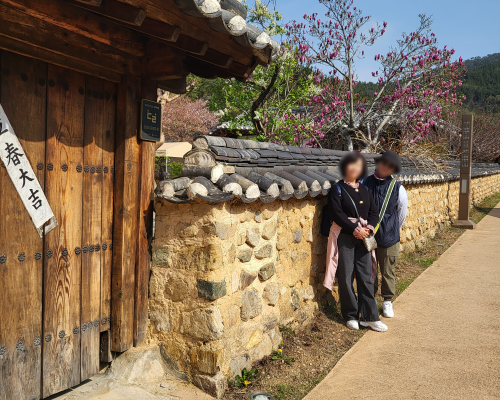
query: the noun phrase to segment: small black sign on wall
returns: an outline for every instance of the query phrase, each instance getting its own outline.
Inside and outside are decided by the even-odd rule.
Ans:
[[[144,99],[143,98],[141,106],[141,131],[140,136],[142,140],[151,141],[161,141],[161,120],[162,122],[161,104],[159,103]]]

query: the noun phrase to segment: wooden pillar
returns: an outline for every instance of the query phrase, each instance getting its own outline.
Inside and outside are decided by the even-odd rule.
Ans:
[[[470,188],[471,180],[472,150],[473,122],[473,115],[462,115],[462,122],[461,152],[460,161],[460,172],[459,195],[459,215],[458,220],[453,223],[454,227],[462,229],[474,229],[476,226],[473,221],[469,220],[470,200],[471,192]]]
[[[115,163],[114,210],[113,257],[112,282],[111,327],[111,351],[122,352],[133,346],[134,336],[135,269],[138,238],[138,219],[140,204],[140,175],[141,147],[138,139],[139,117],[139,111],[141,95],[141,79],[129,76],[123,76],[122,81],[118,86]]]
[[[140,193],[138,249],[135,273],[134,346],[139,346],[145,343],[148,320],[148,289],[151,253],[150,252],[150,245],[152,237],[153,223],[154,177],[154,166],[156,142],[141,141],[141,170]],[[142,98],[154,101],[157,101],[157,87],[155,81],[143,79],[142,86]]]

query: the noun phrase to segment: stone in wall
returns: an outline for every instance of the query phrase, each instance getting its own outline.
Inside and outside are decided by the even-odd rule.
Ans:
[[[177,250],[175,260],[173,264],[175,268],[187,270],[197,270],[205,272],[213,271],[222,267],[223,261],[222,249],[220,245],[210,244],[202,247],[200,246],[188,246]]]
[[[273,283],[266,285],[263,292],[263,298],[267,303],[268,305],[275,306],[279,299],[279,289],[277,285]]]
[[[257,274],[248,272],[246,270],[242,270],[240,276],[240,282],[239,286],[240,290],[244,290],[245,289],[253,283],[257,277]]]
[[[305,300],[313,300],[315,296],[316,292],[316,288],[313,286],[311,285],[307,285],[301,292],[302,298]]]
[[[293,241],[296,243],[300,243],[302,240],[302,232],[301,230],[297,230],[292,233]]]
[[[169,248],[166,246],[156,246],[158,247],[153,246],[152,253],[152,263],[155,265],[168,267],[169,254],[170,254]]]
[[[198,233],[198,229],[195,225],[187,223],[180,223],[178,227],[179,231],[178,232],[178,236],[181,238],[188,238],[195,237]]]
[[[234,377],[238,375],[241,375],[242,370],[245,369],[250,370],[252,367],[252,360],[249,354],[248,353],[243,355],[236,357],[233,358],[230,363],[230,371],[231,377]]]
[[[254,318],[260,314],[262,310],[262,302],[257,291],[255,289],[251,289],[244,292],[241,302],[241,319],[244,321]]]
[[[263,219],[266,220],[271,219],[274,214],[274,212],[272,210],[266,209],[264,210],[263,210],[261,214]]]
[[[263,333],[259,331],[262,336],[260,341],[256,345],[251,348],[249,352],[251,359],[255,360],[259,360],[271,354],[273,349],[273,345],[269,335]]]
[[[276,245],[276,246],[278,250],[282,250],[286,248],[287,246],[287,238],[285,236],[281,236],[283,237],[280,237]]]
[[[212,301],[222,297],[226,295],[226,283],[224,278],[222,281],[213,282],[213,281],[198,280],[197,283],[198,294],[199,296]]]
[[[160,308],[150,311],[149,317],[150,321],[154,324],[155,329],[161,332],[168,332],[171,330],[170,317],[168,313],[168,309]]]
[[[187,282],[181,278],[171,276],[166,280],[165,285],[165,297],[168,298],[174,302],[177,302],[185,300],[189,292],[189,288]]]
[[[229,327],[231,327],[235,325],[239,322],[240,318],[240,306],[236,305],[232,305],[229,309],[228,313],[229,317]]]
[[[277,317],[273,317],[275,318],[270,318],[265,320],[263,324],[264,331],[268,331],[273,329],[278,325],[278,321],[279,322]]]
[[[237,257],[242,263],[245,263],[250,261],[253,253],[253,250],[251,249],[246,249],[238,252]]]
[[[240,246],[244,244],[246,241],[246,234],[245,232],[241,232],[237,234],[236,239],[236,245]]]
[[[200,372],[213,375],[220,371],[220,366],[223,356],[223,351],[222,349],[215,351],[202,349],[195,347],[191,348],[189,353],[190,361],[191,365],[193,366]]]
[[[271,277],[275,275],[276,270],[275,266],[276,265],[272,262],[265,265],[259,269],[259,273],[258,274],[261,281],[265,281],[270,279]]]
[[[254,247],[255,247],[259,244],[260,240],[260,233],[258,229],[248,229],[246,233],[246,242],[249,246]]]
[[[231,276],[231,292],[233,293],[239,290],[239,276],[237,271],[233,271],[232,275]]]
[[[219,308],[215,306],[210,308],[196,309],[190,312],[186,312],[182,314],[182,318],[181,333],[204,341],[221,339],[224,333],[224,325],[222,316]]]
[[[260,330],[255,330],[250,337],[249,341],[248,342],[245,347],[246,350],[250,350],[262,341],[264,337],[263,332]],[[257,359],[254,357],[252,357],[252,359]]]
[[[227,389],[227,379],[222,373],[218,373],[218,374],[214,376],[204,375],[196,375],[193,379],[193,383],[202,390],[214,397],[218,399],[222,398],[222,397]]]
[[[298,292],[296,288],[293,288],[291,292],[291,296],[290,299],[292,306],[296,309],[298,309],[300,306],[300,298]]]
[[[266,243],[255,250],[254,253],[255,257],[259,259],[262,259],[271,257],[273,253],[273,249],[271,244],[267,243]]]
[[[236,259],[237,251],[237,246],[233,243],[229,249],[228,254],[229,261],[230,263],[234,263]]]
[[[268,240],[272,239],[276,235],[277,229],[277,222],[275,219],[274,221],[270,221],[265,224],[262,232],[262,236],[263,238]]]

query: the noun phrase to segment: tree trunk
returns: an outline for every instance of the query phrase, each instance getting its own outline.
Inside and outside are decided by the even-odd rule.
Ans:
[[[275,84],[280,71],[280,66],[276,65],[274,73],[269,83],[265,89],[261,93],[257,99],[253,102],[250,111],[250,115],[255,128],[258,133],[266,133],[265,128],[261,120],[256,117],[256,111],[266,99],[274,85]]]
[[[350,134],[350,131],[344,129],[340,131],[343,138],[345,141],[347,148],[348,151],[354,151],[352,138]]]

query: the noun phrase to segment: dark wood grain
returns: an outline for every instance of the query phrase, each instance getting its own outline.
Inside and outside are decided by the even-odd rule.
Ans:
[[[4,36],[0,36],[0,49],[4,49],[18,54],[60,66],[66,67],[70,69],[94,76],[106,79],[115,82],[119,82],[121,78],[120,74],[115,72],[104,69],[83,60],[78,60],[67,57],[64,55],[40,48],[24,42]]]
[[[42,349],[41,344],[34,344],[36,338],[42,339],[42,283],[44,258],[36,260],[34,256],[36,252],[43,253],[43,241],[38,234],[27,211],[24,206],[5,169],[0,167],[1,184],[0,189],[0,214],[2,218],[0,225],[0,253],[7,256],[7,262],[0,265],[0,346],[5,346],[5,354],[0,357],[0,400],[25,399],[40,399]],[[38,162],[45,164],[46,112],[46,64],[11,53],[2,50],[1,55],[1,96],[0,101],[6,113],[42,188],[44,188],[44,171],[36,168]],[[17,259],[20,253],[25,253],[25,260],[21,262]]]
[[[117,116],[115,158],[114,215],[113,250],[112,287],[111,351],[122,352],[133,346],[134,314],[135,276],[138,229],[138,220],[140,200],[139,195],[140,173],[140,146],[138,141],[139,113],[141,90],[141,80],[130,76],[124,76],[122,81],[118,86]]]
[[[148,288],[151,256],[150,253],[150,244],[152,237],[153,222],[154,180],[155,150],[156,142],[141,141],[141,177],[140,196],[138,248],[136,267],[135,271],[134,330],[134,346],[140,346],[146,343],[146,338],[148,319]],[[156,101],[157,97],[156,82],[144,80],[142,86],[142,97],[149,100]]]
[[[113,239],[113,206],[114,174],[114,159],[116,111],[116,83],[104,82],[104,129],[102,154],[103,176],[102,201],[102,240],[101,263],[101,273],[100,328],[101,332],[106,331],[110,329],[111,306],[111,276],[113,257],[112,243]]]
[[[200,18],[187,15],[179,9],[174,0],[119,0],[119,1],[144,9],[149,17],[173,26],[178,26],[183,34],[202,42],[207,42],[211,48],[224,54],[232,56],[234,60],[246,65],[251,62],[253,55],[253,50],[239,45],[232,40],[231,37],[226,34],[216,32],[209,26],[208,22]],[[177,44],[173,43],[174,47]]]
[[[90,2],[84,2],[80,0],[65,0],[68,2],[76,5],[98,14],[100,14],[127,24],[132,24],[140,27],[146,17],[146,13],[143,9],[113,0],[106,0],[100,4],[97,5]]]
[[[48,22],[53,25],[81,35],[100,43],[106,44],[115,48],[140,57],[144,55],[144,46],[140,34],[117,24],[111,20],[107,18],[82,9],[74,5],[58,0],[2,0],[3,3],[22,11],[26,14]]]
[[[81,254],[75,254],[75,247],[81,247],[83,173],[77,172],[77,166],[83,164],[83,139],[85,92],[85,75],[56,66],[48,65],[47,112],[47,131],[46,160],[54,165],[53,171],[47,171],[45,192],[59,225],[45,236],[45,250],[50,249],[55,254],[44,263],[44,334],[52,334],[52,340],[43,344],[43,396],[46,397],[76,385],[80,383],[80,333],[74,334],[73,330],[80,327]]]
[[[102,164],[103,154],[104,100],[104,82],[96,78],[86,76],[86,83],[84,150],[83,195],[83,215],[82,246],[88,246],[88,251],[82,253],[82,290],[81,313],[82,328],[81,337],[81,381],[85,380],[99,372],[100,301],[101,285],[100,279],[101,273],[101,259],[100,252],[91,251],[94,245],[101,245],[102,188],[103,180]],[[86,165],[89,172],[85,172]],[[102,170],[99,174],[98,166]]]
[[[123,73],[140,74],[140,67],[139,58],[107,44],[101,43],[67,29],[58,27],[45,20],[31,16],[5,5],[0,5],[0,35],[26,42],[34,46],[74,59],[84,61],[114,72]],[[29,31],[25,28],[29,26]]]

